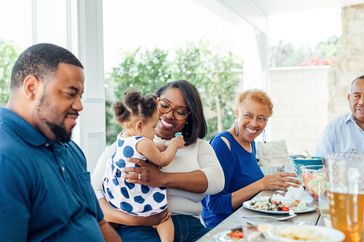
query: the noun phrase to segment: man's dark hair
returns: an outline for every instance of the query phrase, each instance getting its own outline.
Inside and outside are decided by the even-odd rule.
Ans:
[[[355,84],[357,80],[364,80],[364,75],[362,75],[356,78],[351,82],[350,91],[352,91],[353,87]]]
[[[25,77],[29,75],[33,75],[40,79],[42,79],[51,73],[55,73],[60,63],[71,64],[79,67],[83,69],[83,67],[79,60],[72,53],[66,49],[53,44],[45,43],[41,43],[32,46],[28,48],[19,56],[12,69],[11,78],[11,82],[10,86],[11,90],[12,90],[21,86]]]
[[[185,80],[179,80],[177,81],[169,82],[160,88],[156,93],[159,98],[167,89],[176,88],[180,90],[185,101],[190,114],[182,131],[183,136],[185,141],[185,146],[194,143],[198,137],[202,139],[205,135],[207,130],[207,126],[206,121],[204,116],[202,103],[198,91],[192,84]]]

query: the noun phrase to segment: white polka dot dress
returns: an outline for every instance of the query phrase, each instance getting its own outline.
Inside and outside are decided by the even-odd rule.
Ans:
[[[126,212],[132,215],[143,216],[148,216],[159,213],[167,208],[166,189],[163,187],[150,187],[143,185],[130,183],[126,182],[124,178],[121,177],[121,170],[125,167],[139,167],[135,164],[128,161],[131,158],[136,158],[146,160],[144,156],[137,152],[136,145],[139,141],[146,138],[140,136],[122,137],[119,135],[118,137],[116,150],[114,154],[107,164],[105,176],[103,182],[103,192],[106,200],[114,207],[124,212]]]

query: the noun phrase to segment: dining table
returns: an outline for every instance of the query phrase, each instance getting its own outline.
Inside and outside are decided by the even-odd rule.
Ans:
[[[250,210],[242,206],[233,213],[214,228],[198,240],[198,242],[206,242],[219,241],[217,238],[222,234],[227,234],[232,229],[245,226],[254,224],[255,225],[262,223],[272,224],[277,225],[285,225],[289,224],[300,225],[316,225],[325,226],[324,221],[320,216],[320,212],[318,208],[310,212],[299,213],[294,217],[287,220],[279,221],[274,219],[283,217],[288,215],[277,215],[267,214],[260,212]],[[258,199],[261,197],[267,197],[271,196],[276,192],[272,191],[262,191],[256,195],[253,199]],[[265,218],[254,218],[258,215],[266,215],[274,217],[272,219],[271,217]]]

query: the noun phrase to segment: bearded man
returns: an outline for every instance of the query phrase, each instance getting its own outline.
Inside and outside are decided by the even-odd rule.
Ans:
[[[115,232],[103,219],[103,215],[90,183],[90,176],[86,168],[86,159],[79,147],[71,139],[71,134],[82,107],[81,97],[84,90],[84,76],[83,67],[79,60],[69,51],[56,45],[43,43],[31,46],[19,56],[12,70],[11,80],[9,107],[0,109],[0,209],[0,232],[2,241],[89,241],[93,242],[104,241],[121,241],[119,236]]]

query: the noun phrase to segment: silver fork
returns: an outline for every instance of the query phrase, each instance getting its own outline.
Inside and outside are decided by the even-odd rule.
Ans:
[[[273,221],[282,221],[290,219],[298,215],[296,214],[291,215],[282,217],[271,216],[267,215],[259,215],[245,216],[241,216],[246,219],[250,219],[255,220],[260,218],[265,219],[271,219]]]

